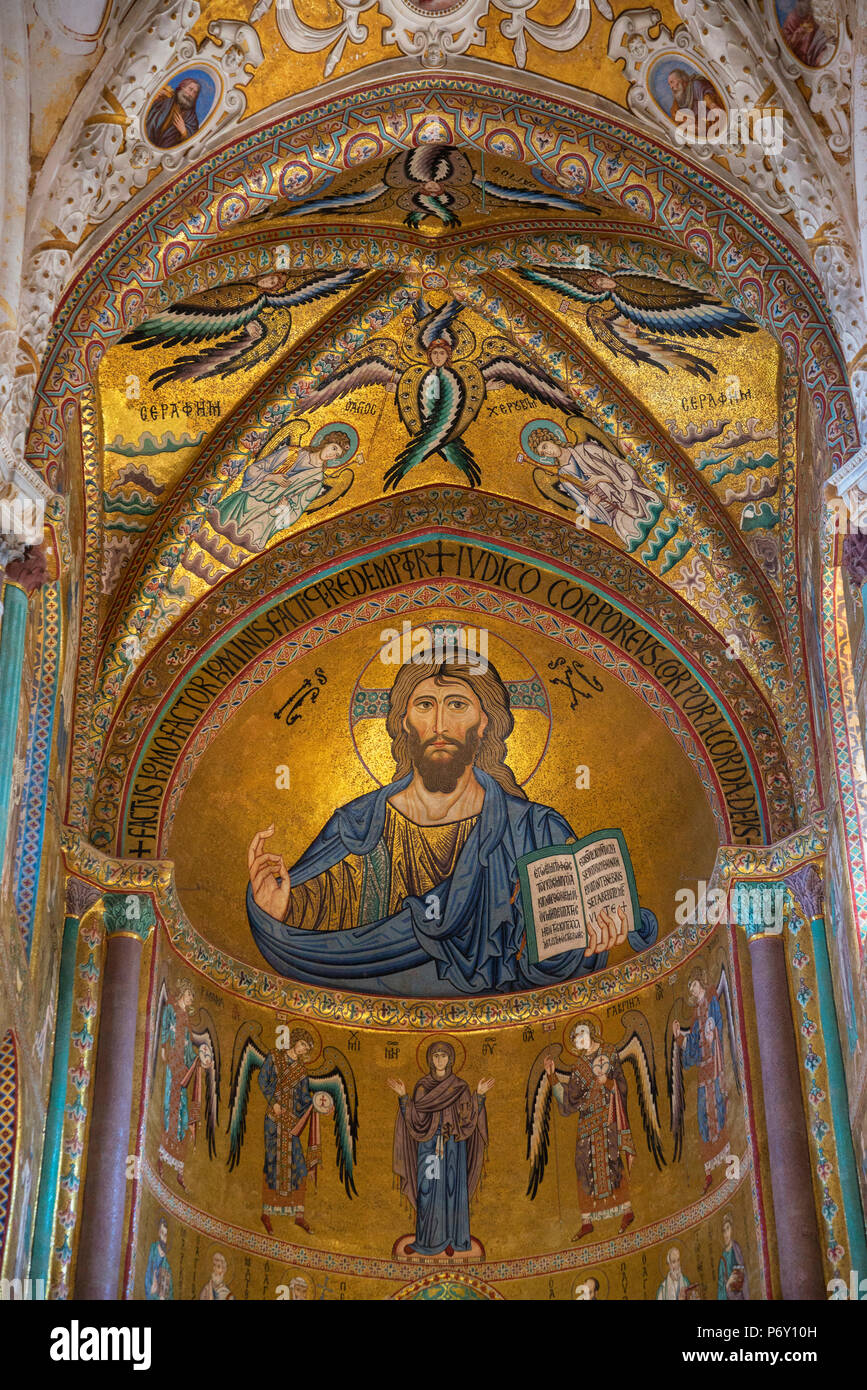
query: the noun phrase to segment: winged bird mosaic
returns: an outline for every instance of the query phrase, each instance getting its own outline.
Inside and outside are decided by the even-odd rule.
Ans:
[[[300,272],[273,271],[251,279],[213,288],[179,302],[151,317],[121,339],[139,351],[159,345],[166,351],[189,344],[208,344],[200,351],[179,356],[171,364],[152,373],[149,379],[156,390],[172,381],[196,380],[213,376],[225,378],[267,362],[290,340],[293,309],[344,290],[368,272],[363,267],[328,271]]]
[[[453,297],[434,309],[419,295],[412,305],[416,328],[398,344],[389,339],[374,339],[351,356],[346,366],[326,377],[322,384],[303,396],[305,415],[354,391],[378,385],[395,391],[400,418],[410,438],[384,476],[384,487],[395,489],[411,470],[436,454],[454,466],[472,487],[478,485],[482,474],[472,452],[461,436],[478,416],[490,389],[509,387],[572,415],[576,404],[559,382],[515,356],[507,339],[495,336],[486,339],[477,359],[475,334],[459,319],[464,305]]]
[[[706,359],[688,350],[678,339],[722,340],[757,331],[757,326],[739,310],[683,284],[638,271],[606,271],[558,265],[515,266],[514,271],[526,281],[562,294],[566,300],[586,305],[585,321],[596,341],[613,353],[635,363],[646,362],[668,374],[669,363],[709,382],[718,369]]]
[[[318,1065],[312,1066],[315,1043],[311,1032],[299,1026],[279,1025],[275,1047],[270,1048],[262,1037],[262,1025],[248,1020],[239,1026],[233,1050],[228,1131],[230,1138],[229,1171],[239,1164],[246,1129],[247,1109],[253,1076],[258,1073],[258,1085],[265,1099],[264,1130],[264,1159],[261,1221],[268,1233],[272,1233],[271,1215],[289,1215],[304,1231],[311,1232],[305,1213],[307,1178],[321,1161],[320,1116],[333,1116],[337,1171],[348,1198],[356,1193],[354,1177],[358,1128],[358,1106],[356,1082],[351,1065],[340,1049],[325,1047]],[[306,1149],[301,1143],[306,1133]]]
[[[569,1030],[569,1045],[574,1057],[566,1059],[549,1045],[536,1058],[529,1073],[526,1094],[527,1155],[531,1165],[527,1196],[535,1200],[546,1170],[550,1150],[552,1097],[563,1117],[578,1116],[575,1157],[581,1225],[573,1239],[575,1243],[593,1230],[595,1220],[621,1216],[620,1231],[625,1231],[634,1219],[629,1188],[629,1174],[637,1152],[629,1123],[626,1067],[631,1068],[637,1085],[639,1106],[646,1143],[658,1171],[665,1165],[658,1111],[654,1048],[649,1022],[639,1010],[622,1014],[622,1037],[618,1043],[606,1043],[595,1019],[579,1019]]]

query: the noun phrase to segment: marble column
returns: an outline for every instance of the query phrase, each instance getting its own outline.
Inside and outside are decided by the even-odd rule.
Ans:
[[[766,912],[755,924],[745,923],[750,952],[755,1021],[758,1035],[770,1172],[777,1241],[781,1295],[784,1300],[828,1300],[817,1223],[800,1070],[786,972],[783,923],[769,920]],[[782,885],[763,885],[763,889],[783,892]],[[753,892],[758,884],[748,885]]]
[[[824,892],[823,884],[815,865],[809,865],[788,876],[787,883],[809,921],[816,973],[820,1019],[824,1043],[826,1075],[847,1235],[850,1270],[867,1271],[867,1242],[852,1133],[847,1086],[834,993],[823,906]]]
[[[105,896],[106,955],[99,1016],[92,1109],[78,1251],[75,1274],[74,1297],[79,1300],[115,1300],[119,1295],[125,1201],[128,1183],[127,1160],[130,1154],[130,1119],[142,949],[156,918],[150,897],[138,894],[112,893]]]
[[[61,1155],[61,1142],[67,1090],[74,987],[74,975],[80,920],[99,899],[100,890],[76,877],[67,883],[66,898],[67,910],[63,933],[59,971],[58,994],[51,1079],[46,1120],[34,1230],[30,1275],[32,1280],[42,1279],[47,1289],[51,1260],[51,1246],[54,1229]]]
[[[46,561],[41,549],[33,548],[22,558],[11,561],[6,568],[2,596],[3,608],[0,632],[0,867],[5,861],[6,845],[13,777],[14,758],[18,736],[19,700],[25,644],[29,597],[46,579]]]

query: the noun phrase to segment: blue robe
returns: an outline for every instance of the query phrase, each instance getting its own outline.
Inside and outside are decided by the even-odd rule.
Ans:
[[[145,1300],[150,1301],[167,1301],[173,1299],[173,1282],[171,1270],[166,1256],[161,1250],[159,1244],[156,1240],[151,1244],[145,1275]],[[158,1289],[156,1293],[152,1292],[154,1276],[157,1278]]]
[[[469,1251],[471,1247],[468,1181],[467,1140],[453,1140],[443,1143],[441,1137],[441,1123],[431,1138],[418,1144],[416,1230],[413,1246],[415,1252],[422,1255],[435,1255],[444,1252],[450,1244],[455,1251]],[[406,1098],[401,1097],[401,1108],[405,1110]],[[484,1104],[483,1096],[479,1103]]]
[[[706,1040],[703,1036],[704,1025],[708,1016],[714,1021],[719,1049],[718,1073],[706,1080],[701,1073],[697,1091],[697,1116],[700,1135],[703,1142],[708,1145],[716,1144],[726,1125],[726,1098],[722,1083],[723,1078],[722,1067],[724,1058],[723,1045],[723,1023],[720,1003],[716,994],[707,998],[707,1012],[698,1010],[683,1047],[683,1065],[685,1069],[696,1066],[710,1070],[710,1051]]]
[[[534,966],[524,946],[523,906],[517,888],[517,860],[534,849],[560,845],[575,836],[567,821],[554,809],[506,793],[492,777],[477,768],[475,774],[485,791],[483,807],[448,879],[430,889],[439,898],[440,920],[430,920],[425,900],[408,895],[400,912],[346,930],[317,932],[292,927],[268,914],[255,903],[248,885],[247,910],[254,941],[269,965],[281,975],[320,986],[359,987],[371,993],[426,996],[502,992],[561,982],[605,968],[608,952],[570,951]],[[348,855],[368,856],[371,867],[383,836],[387,800],[411,782],[411,773],[396,782],[358,798],[337,810],[289,874],[296,886],[335,866]],[[658,926],[654,913],[642,908],[640,928],[627,936],[634,951],[644,950],[656,941]]]

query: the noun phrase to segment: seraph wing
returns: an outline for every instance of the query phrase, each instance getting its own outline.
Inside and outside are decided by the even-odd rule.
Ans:
[[[453,348],[457,339],[451,330],[452,325],[464,307],[461,301],[454,298],[446,301],[439,309],[430,310],[420,319],[417,337],[421,350],[426,351],[436,339],[443,339]]]
[[[220,1079],[221,1075],[219,1037],[215,1022],[207,1010],[200,1008],[198,1018],[203,1022],[195,1029],[191,1029],[192,1044],[198,1049],[205,1043],[209,1046],[213,1060],[212,1068],[202,1068],[205,1081],[206,1098],[205,1115],[207,1140],[209,1157],[213,1158],[216,1154],[216,1139],[220,1093]]]
[[[501,353],[488,359],[480,368],[488,388],[509,386],[550,406],[571,415],[575,413],[575,401],[561,385],[545,373],[509,355]]]
[[[293,203],[275,210],[269,209],[267,215],[269,220],[349,210],[358,207],[368,207],[389,191],[386,182],[378,182],[370,187],[352,192],[338,193],[314,197],[300,203]]]
[[[597,303],[607,299],[609,295],[608,290],[592,290],[586,283],[587,272],[574,267],[555,265],[536,265],[522,266],[516,265],[512,268],[517,275],[527,281],[560,294],[568,298],[586,303]]]
[[[354,1178],[358,1129],[358,1106],[356,1081],[350,1063],[341,1051],[333,1047],[324,1047],[321,1064],[308,1072],[308,1081],[311,1092],[326,1091],[334,1102],[334,1119],[337,1171],[348,1197],[357,1194]]]
[[[556,1055],[557,1047],[549,1045],[539,1053],[532,1064],[528,1077],[525,1102],[526,1109],[525,1122],[527,1141],[526,1155],[531,1165],[526,1196],[535,1199],[546,1169],[551,1139],[551,1114],[553,1083],[549,1083],[544,1064],[547,1057]],[[563,1069],[555,1069],[554,1079],[566,1084],[570,1074]]]
[[[376,340],[362,350],[362,354],[352,360],[344,367],[329,375],[321,385],[303,396],[300,404],[306,414],[356,390],[372,385],[394,386],[398,368],[398,347],[389,340]]]
[[[419,401],[420,431],[398,453],[392,466],[383,477],[387,486],[394,486],[411,469],[438,451],[445,442],[454,437],[458,421],[462,413],[465,399],[465,393],[462,382],[454,371],[442,370],[440,374],[441,390],[433,409],[427,418],[421,418],[421,406]]]
[[[669,1101],[670,1129],[674,1139],[673,1161],[678,1162],[682,1156],[684,1129],[685,1101],[681,1044],[674,1033],[673,1024],[684,1011],[683,999],[678,999],[670,1011],[666,1025],[666,1076]]]
[[[734,1019],[730,986],[724,962],[721,966],[719,979],[716,992],[723,1002],[732,1067],[738,1092],[742,1090],[737,1056],[736,1043],[734,1032]]]
[[[152,1051],[150,1073],[150,1080],[153,1085],[161,1044],[162,1025],[165,1008],[168,1003],[168,990],[166,981],[164,978],[159,989],[156,1008],[155,1026],[152,1044]]]
[[[639,272],[620,271],[614,274],[616,288],[609,293],[620,314],[646,331],[696,338],[710,338],[736,337],[743,333],[757,331],[757,325],[740,311],[688,286]]]
[[[351,267],[347,268],[305,273],[291,276],[292,283],[279,293],[270,293],[266,296],[268,305],[275,307],[296,307],[337,293],[347,288],[370,272],[364,267]]]
[[[636,1077],[640,1112],[647,1144],[658,1170],[665,1166],[662,1144],[662,1136],[658,1112],[658,1096],[655,1066],[655,1054],[651,1030],[647,1018],[639,1011],[628,1011],[622,1016],[623,1038],[617,1049],[621,1064],[630,1063]]]
[[[476,174],[472,183],[486,195],[504,201],[527,206],[538,206],[576,213],[600,215],[598,209],[552,188],[538,189],[515,187],[504,185]]]
[[[227,1130],[230,1137],[230,1150],[227,1162],[230,1172],[238,1165],[246,1127],[246,1116],[251,1080],[255,1072],[262,1067],[267,1055],[261,1040],[262,1025],[258,1023],[245,1022],[241,1024],[236,1035],[233,1052],[229,1104],[229,1118]]]
[[[180,301],[148,319],[123,337],[121,341],[141,350],[158,344],[167,349],[176,346],[216,339],[245,328],[257,317],[266,304],[266,295],[253,282],[235,282]],[[237,295],[227,296],[227,290],[246,290],[239,302],[231,302]]]

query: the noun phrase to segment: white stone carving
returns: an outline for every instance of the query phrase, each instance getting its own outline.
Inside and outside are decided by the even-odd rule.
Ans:
[[[539,0],[336,0],[344,14],[341,22],[326,28],[313,28],[300,19],[293,0],[276,0],[276,20],[281,35],[292,52],[309,53],[329,49],[323,74],[329,78],[343,54],[347,43],[363,44],[369,33],[359,16],[376,5],[391,26],[383,31],[383,45],[396,45],[405,56],[417,58],[423,67],[442,68],[450,58],[466,53],[470,47],[485,45],[486,31],[479,23],[494,8],[507,16],[500,23],[500,32],[512,43],[516,65],[525,67],[527,52],[527,35],[551,51],[568,51],[581,43],[590,26],[591,0],[574,0],[570,13],[557,25],[544,25],[527,17]],[[250,14],[253,23],[269,11],[274,0],[259,0]],[[613,18],[609,0],[592,0],[604,18]]]

